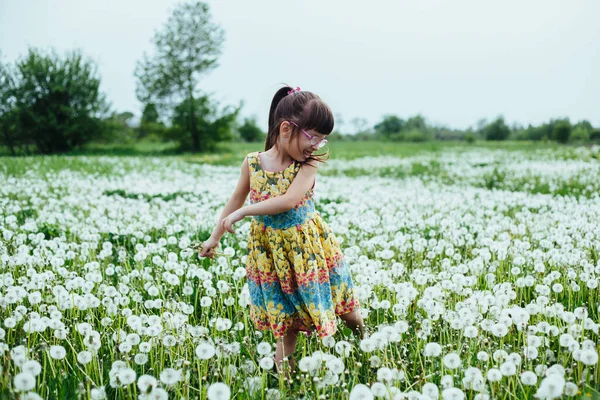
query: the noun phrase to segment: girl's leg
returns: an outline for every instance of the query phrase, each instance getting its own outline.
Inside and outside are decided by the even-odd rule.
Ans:
[[[284,358],[288,357],[289,370],[293,373],[295,366],[295,362],[293,359],[293,354],[295,350],[297,340],[299,331],[297,330],[291,330],[283,337],[278,340],[276,349],[275,360],[276,366],[279,373],[284,372],[285,367]]]
[[[361,340],[364,339],[364,328],[365,328],[363,320],[357,307],[355,310],[349,313],[339,316],[349,328],[353,331],[354,335],[358,336]]]

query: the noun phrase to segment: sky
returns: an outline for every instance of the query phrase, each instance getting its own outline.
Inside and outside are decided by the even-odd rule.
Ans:
[[[354,118],[364,118],[370,126],[380,121],[385,114],[393,114],[405,119],[421,113],[429,122],[457,129],[475,127],[480,119],[493,119],[502,114],[509,124],[538,124],[553,118],[568,118],[573,122],[585,119],[600,127],[600,23],[600,0],[398,0],[392,1],[316,0],[292,1],[270,0],[208,0],[213,19],[226,33],[218,68],[203,77],[199,87],[223,105],[244,103],[242,117],[254,116],[265,129],[271,98],[283,82],[314,92],[330,105],[336,116],[336,128],[348,134],[355,130]],[[0,50],[3,62],[13,62],[26,54],[28,46],[46,49],[53,47],[60,53],[77,48],[96,62],[102,81],[101,88],[116,111],[130,111],[140,117],[142,106],[136,99],[134,69],[144,52],[153,53],[152,37],[166,22],[177,1],[171,0],[0,0]]]

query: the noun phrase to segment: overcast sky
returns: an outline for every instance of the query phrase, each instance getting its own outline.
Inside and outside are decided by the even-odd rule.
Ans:
[[[200,86],[224,104],[246,102],[241,115],[256,115],[260,124],[265,128],[271,97],[282,82],[318,93],[343,120],[341,131],[353,131],[351,120],[357,117],[365,118],[372,125],[389,113],[405,118],[420,113],[432,122],[455,128],[474,126],[480,118],[492,119],[501,113],[509,123],[536,124],[558,117],[568,117],[573,121],[586,119],[600,127],[600,0],[497,0],[334,1],[330,0],[278,1],[209,1],[214,21],[223,27],[226,37],[219,67],[205,76]],[[117,111],[131,111],[140,116],[141,106],[135,96],[134,68],[144,51],[151,53],[153,32],[164,24],[177,1],[165,0],[0,0],[0,48],[4,62],[12,62],[25,54],[28,46],[44,48],[55,47],[60,53],[77,47],[97,62],[102,79],[102,88]]]

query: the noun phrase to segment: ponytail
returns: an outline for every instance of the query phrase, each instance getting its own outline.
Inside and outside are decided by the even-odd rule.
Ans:
[[[275,145],[278,135],[278,126],[275,126],[275,120],[274,118],[276,109],[281,100],[288,95],[288,92],[293,89],[286,85],[278,90],[274,96],[271,104],[269,112],[268,125],[268,131],[266,140],[265,145],[265,152]]]

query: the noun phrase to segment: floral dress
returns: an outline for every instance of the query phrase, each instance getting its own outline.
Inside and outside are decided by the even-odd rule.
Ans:
[[[313,199],[314,185],[294,208],[280,214],[252,216],[246,266],[249,292],[251,297],[250,314],[257,329],[271,330],[276,338],[284,336],[290,329],[317,333],[320,338],[331,335],[336,331],[336,315],[349,313],[359,306],[348,265],[344,258],[338,242],[331,229],[315,209]],[[301,164],[295,161],[282,171],[270,171],[263,168],[258,151],[247,155],[250,177],[250,203],[256,203],[285,193],[300,169]]]

